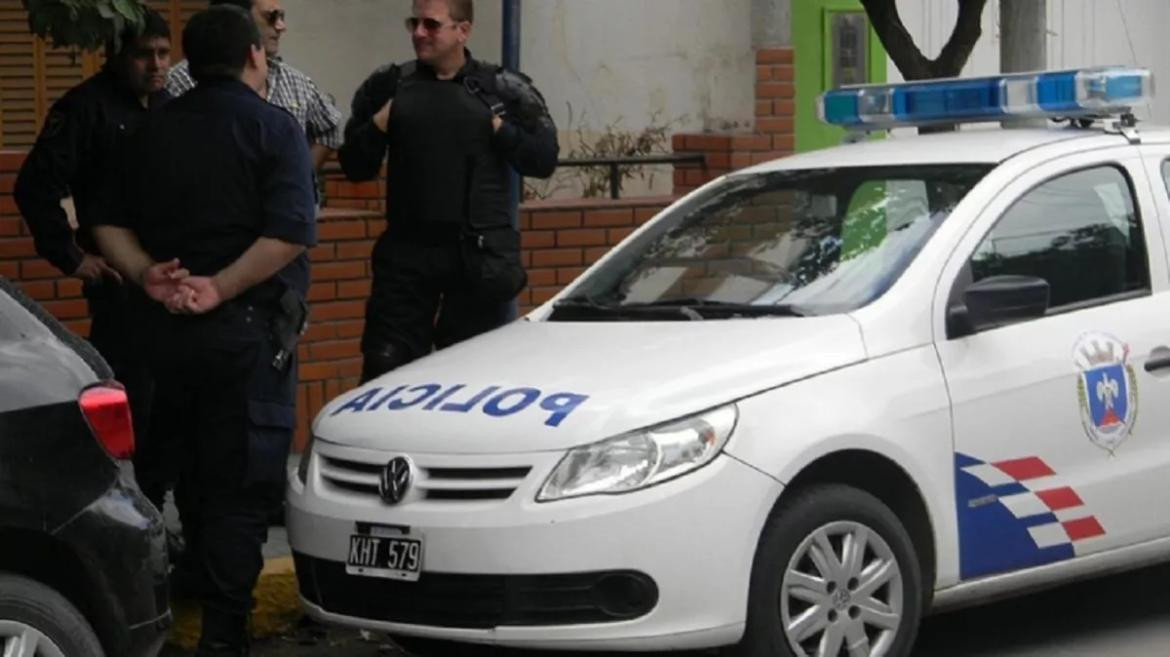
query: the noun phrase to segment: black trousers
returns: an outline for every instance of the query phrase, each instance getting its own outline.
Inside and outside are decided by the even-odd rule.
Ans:
[[[204,609],[203,639],[231,645],[246,640],[245,621],[252,604],[252,592],[263,564],[261,548],[267,537],[267,520],[274,507],[280,503],[295,420],[295,361],[280,372],[270,365],[275,351],[268,337],[268,315],[245,303],[232,303],[204,317],[173,317],[157,311],[153,322],[154,334],[151,347],[156,386],[152,431],[174,436],[181,451],[181,489],[187,556]]]
[[[467,288],[467,274],[458,237],[442,240],[403,240],[387,233],[380,238],[373,255],[373,284],[367,307],[362,349],[366,362],[363,371],[363,380],[369,380],[392,368],[501,326],[510,320],[511,302],[484,301]],[[380,358],[389,351],[395,352],[396,358]]]
[[[149,300],[136,288],[106,280],[97,283],[87,284],[83,291],[88,303],[91,319],[89,340],[110,366],[117,380],[125,386],[131,407],[136,441],[134,460],[136,477],[141,488],[151,502],[161,509],[167,488],[177,476],[173,448],[167,444],[165,436],[153,437],[149,430],[154,385],[148,360],[143,347],[145,335],[142,316]]]

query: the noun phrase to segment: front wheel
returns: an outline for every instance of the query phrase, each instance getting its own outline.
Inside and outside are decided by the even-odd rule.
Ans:
[[[909,654],[918,628],[923,603],[922,576],[913,543],[896,515],[872,494],[840,483],[811,486],[782,501],[773,511],[764,527],[753,565],[747,625],[737,653],[754,657],[903,657]]]

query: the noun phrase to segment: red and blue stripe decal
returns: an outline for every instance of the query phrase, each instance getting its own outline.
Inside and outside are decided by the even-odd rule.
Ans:
[[[956,454],[956,498],[959,529],[960,575],[963,580],[1039,566],[1073,558],[1081,542],[1104,535],[1105,531],[1097,519],[1089,513],[1082,499],[1074,489],[1063,485],[1058,474],[1043,460],[1034,456],[988,463],[967,455]]]

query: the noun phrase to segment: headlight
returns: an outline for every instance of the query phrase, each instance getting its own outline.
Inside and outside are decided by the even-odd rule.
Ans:
[[[720,453],[734,429],[738,414],[737,407],[733,404],[653,427],[624,434],[611,439],[573,449],[565,455],[543,485],[536,501],[550,501],[593,494],[617,494],[641,489],[676,477],[704,466]]]

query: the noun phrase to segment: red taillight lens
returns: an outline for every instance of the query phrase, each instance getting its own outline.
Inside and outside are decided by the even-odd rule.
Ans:
[[[110,455],[116,459],[128,459],[134,454],[135,442],[131,414],[126,391],[118,387],[102,385],[89,388],[82,392],[79,400],[80,406],[94,434]]]

